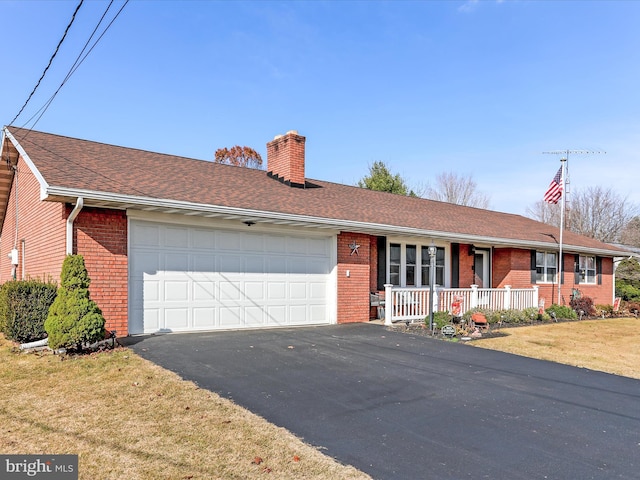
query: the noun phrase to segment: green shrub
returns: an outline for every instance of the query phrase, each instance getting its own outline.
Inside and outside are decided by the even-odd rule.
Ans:
[[[49,347],[55,349],[63,348],[81,350],[83,344],[96,342],[103,339],[105,335],[105,320],[96,303],[90,299],[89,290],[90,279],[81,255],[68,255],[63,262],[61,277],[61,283],[57,296],[50,309],[45,324],[45,329],[49,337]]]
[[[571,307],[555,304],[554,304],[546,309],[546,313],[552,317],[555,315],[555,319],[577,319],[577,315],[575,311]]]
[[[45,282],[38,280],[25,280],[17,281],[13,280],[4,283],[0,288],[0,330],[7,338],[17,342],[24,343],[43,339],[47,336],[44,328],[44,324],[49,308],[56,297],[56,285],[52,282]]]
[[[596,313],[593,300],[591,297],[585,296],[581,296],[572,299],[570,303],[571,308],[578,314],[582,311],[584,315],[590,316],[594,316]]]
[[[605,316],[613,316],[614,312],[614,308],[613,305],[603,304],[599,304],[595,306],[595,307],[597,314],[604,317]]]
[[[452,322],[452,315],[447,311],[437,311],[433,313],[433,321],[435,328],[440,329],[444,326]],[[425,319],[425,325],[429,326],[430,317],[428,315]]]

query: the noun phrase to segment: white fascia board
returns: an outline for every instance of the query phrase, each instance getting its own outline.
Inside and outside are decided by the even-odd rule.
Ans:
[[[558,244],[554,242],[535,242],[495,237],[489,237],[390,225],[327,218],[285,213],[255,210],[166,199],[160,199],[78,189],[69,189],[61,187],[47,187],[45,195],[57,197],[69,197],[71,203],[79,197],[83,197],[86,205],[90,205],[91,201],[114,204],[114,208],[140,208],[149,207],[174,210],[186,214],[190,212],[197,212],[203,214],[228,215],[240,218],[252,218],[278,222],[289,222],[321,227],[379,235],[402,235],[426,237],[433,239],[439,239],[464,243],[487,243],[494,246],[521,248],[528,249],[553,250],[558,249]],[[617,251],[605,249],[596,249],[565,244],[563,248],[566,253],[580,253],[609,256],[620,255]]]
[[[47,195],[46,191],[49,186],[42,175],[36,167],[24,149],[13,135],[9,132],[6,126],[3,130],[4,134],[9,138],[19,153],[23,160],[29,167],[32,172],[39,183],[40,187],[40,199],[45,200]]]

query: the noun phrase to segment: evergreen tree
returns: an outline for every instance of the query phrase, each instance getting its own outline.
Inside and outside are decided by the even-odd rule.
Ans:
[[[64,348],[81,350],[83,344],[96,342],[105,338],[105,320],[100,309],[95,302],[90,299],[89,290],[90,280],[85,266],[84,259],[81,255],[68,255],[63,262],[60,286],[55,300],[51,306],[44,326],[49,338],[49,347],[53,349]]]

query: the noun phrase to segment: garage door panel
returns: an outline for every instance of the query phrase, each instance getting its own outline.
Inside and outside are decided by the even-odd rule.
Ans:
[[[309,315],[312,323],[318,324],[327,323],[328,321],[327,314],[327,310],[324,305],[309,305]]]
[[[219,285],[220,289],[220,299],[223,303],[228,300],[233,300],[238,301],[242,299],[242,292],[243,290],[240,282],[221,281]]]
[[[193,308],[193,326],[197,329],[203,329],[214,328],[216,325],[216,309],[213,307],[207,307],[203,308],[199,307]]]
[[[242,326],[241,319],[242,317],[241,312],[241,308],[238,306],[234,307],[222,306],[220,309],[220,326],[228,328],[240,327]]]
[[[265,287],[264,282],[260,281],[247,281],[244,285],[244,289],[247,299],[251,301],[258,301],[260,302],[266,299],[265,292]]]
[[[271,306],[267,307],[268,319],[268,324],[271,326],[279,326],[286,325],[287,313],[285,306],[279,305],[281,306]]]
[[[164,230],[164,244],[166,247],[181,248],[188,247],[189,243],[189,231],[181,227],[166,227]]]
[[[165,255],[164,256],[164,270],[169,271],[181,272],[185,272],[189,271],[189,255],[186,253],[170,253]]]
[[[305,282],[289,282],[289,300],[307,300],[307,286]]]
[[[145,279],[144,283],[140,282],[138,283],[144,285],[143,289],[144,301],[158,301],[160,298],[160,282],[157,280]],[[137,300],[139,299],[137,295],[134,295],[134,299]],[[139,291],[139,288],[133,291]]]
[[[286,299],[286,282],[269,281],[267,285],[268,293],[268,297],[273,300],[282,300]]]
[[[176,331],[182,331],[186,330],[188,326],[189,312],[189,308],[183,307],[185,308],[164,308],[164,327],[169,330]]]
[[[211,281],[198,280],[193,282],[192,281],[193,295],[193,301],[207,301],[215,299],[215,282]]]
[[[212,250],[215,246],[215,236],[214,232],[209,230],[193,229],[191,239],[191,247],[197,249]]]
[[[331,319],[331,272],[335,265],[331,252],[333,243],[331,237],[308,238],[295,234],[287,235],[237,231],[229,231],[173,225],[153,224],[140,220],[132,220],[130,224],[130,333],[151,333],[159,331],[180,331],[329,323]]]
[[[317,300],[324,301],[327,297],[327,286],[325,282],[309,282],[309,300]]]
[[[264,317],[264,312],[263,308],[255,306],[249,306],[244,308],[245,320],[245,326],[252,327],[257,327],[265,325],[263,319]]]
[[[169,302],[173,302],[177,301],[181,302],[185,302],[189,300],[188,289],[189,291],[189,284],[187,280],[180,281],[164,281],[164,300]]]
[[[190,270],[197,272],[214,272],[216,267],[215,264],[215,256],[208,254],[202,254],[194,253],[191,257],[191,266]]]
[[[230,255],[219,256],[218,268],[220,272],[231,273],[238,273],[242,271],[243,257],[239,255]]]

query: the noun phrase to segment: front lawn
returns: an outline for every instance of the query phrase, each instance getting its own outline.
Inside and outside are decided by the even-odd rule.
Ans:
[[[369,477],[351,467],[341,465],[292,435],[229,401],[196,386],[122,348],[85,356],[58,356],[50,354],[18,354],[0,334],[0,451],[4,454],[79,454],[79,478],[88,480],[231,479],[271,478],[286,479],[364,479]]]

